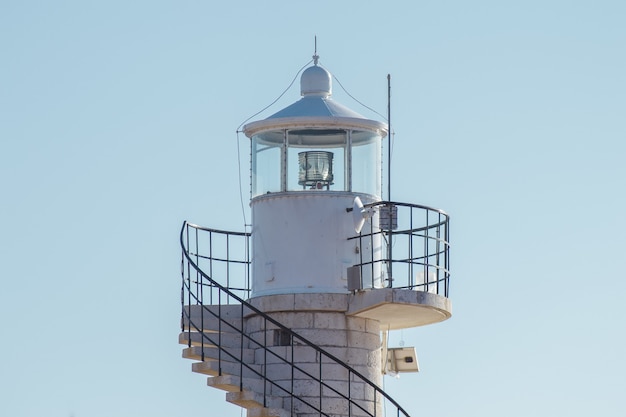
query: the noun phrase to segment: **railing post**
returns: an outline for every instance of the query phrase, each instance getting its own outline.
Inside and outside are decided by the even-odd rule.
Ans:
[[[240,358],[239,356],[240,370],[239,374],[240,376],[240,391],[243,391],[243,363],[244,329],[244,305],[245,304],[241,303],[241,312],[240,317],[241,317],[240,321],[241,325],[240,334]]]
[[[198,237],[198,231],[195,227],[194,229],[195,233],[195,251],[196,265],[199,265],[199,258]],[[201,284],[201,279],[200,278],[201,276],[198,270],[196,270],[196,296],[200,293],[199,289]]]
[[[187,316],[188,322],[187,324],[188,328],[188,347],[190,348],[192,344],[191,341],[191,272],[190,270],[191,266],[187,258],[187,292],[188,300],[187,304],[188,312]],[[187,249],[188,251],[189,245],[189,225],[187,224],[185,229],[186,233],[186,237]]]
[[[445,261],[446,277],[446,281],[445,296],[449,298],[449,281],[450,261],[449,232],[450,220],[449,216],[446,216],[446,227],[445,231],[446,251]]]
[[[267,353],[268,349],[267,340],[267,317],[264,320],[264,341],[263,345],[264,351],[263,375],[263,403],[264,407],[266,406],[267,390]]]
[[[228,233],[226,236],[226,287],[230,289],[230,236]],[[226,304],[230,304],[230,300],[231,299],[227,298]]]
[[[370,243],[370,258],[371,280],[371,285],[370,289],[375,287],[375,277],[374,244],[374,237],[373,224],[370,220],[370,231],[369,235]],[[382,238],[382,233],[381,236]]]
[[[322,363],[323,359],[321,354],[320,353],[319,370],[319,413],[320,417],[322,417],[322,411],[323,407],[322,405],[323,395],[322,397],[323,390],[322,367]]]
[[[213,233],[209,231],[209,276],[212,281],[214,277],[213,272]],[[211,286],[210,299],[209,301],[212,306],[213,303],[213,286],[210,282]]]
[[[294,391],[294,380],[295,376],[294,365],[294,341],[292,337],[290,346],[291,350],[291,385],[290,389],[291,399],[291,414],[293,417],[294,413],[294,403],[295,397],[293,393]]]
[[[218,351],[218,376],[222,376],[222,323],[222,319],[221,308],[222,310],[221,295],[222,291],[218,291],[218,347],[217,345]],[[214,291],[211,291],[211,295],[212,293]]]
[[[246,244],[245,249],[246,271],[246,290],[245,292],[247,300],[250,296],[250,290],[251,286],[250,277],[250,242],[250,235],[246,235],[245,240]]]
[[[377,414],[377,403],[378,405],[377,396],[378,393],[375,389],[374,394],[374,416],[378,415]]]
[[[203,297],[204,283],[204,279],[201,274],[198,279],[200,283],[200,292],[199,296],[200,302],[200,311],[201,315],[200,319],[201,323],[200,329],[201,345],[201,358],[204,363],[205,359],[205,339],[204,332],[205,328],[204,323],[204,301]],[[200,250],[198,241],[198,231],[197,228],[195,233],[196,239],[196,254],[197,264],[199,263],[198,258],[199,260],[199,254]]]
[[[348,416],[350,417],[352,416],[352,412],[351,389],[351,374],[349,371],[348,376]]]

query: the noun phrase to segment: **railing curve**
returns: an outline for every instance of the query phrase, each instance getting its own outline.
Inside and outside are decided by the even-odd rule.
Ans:
[[[442,210],[426,206],[402,202],[382,201],[364,205],[364,209],[372,213],[369,218],[370,226],[348,240],[357,240],[360,250],[360,262],[353,266],[360,270],[361,288],[374,288],[389,287],[430,292],[449,298],[450,276],[450,247],[449,238],[450,216]],[[380,249],[381,256],[372,255],[375,248]],[[373,252],[367,257],[367,248]]]
[[[181,289],[181,330],[188,333],[188,347],[192,346],[192,329],[201,336],[200,344],[204,361],[204,346],[217,346],[219,354],[218,361],[219,375],[222,375],[222,359],[229,358],[239,364],[239,389],[243,390],[244,374],[255,375],[263,380],[264,390],[262,394],[265,407],[269,396],[268,388],[277,390],[284,393],[283,397],[291,397],[291,410],[293,416],[295,403],[299,402],[322,416],[332,417],[334,414],[324,408],[324,397],[331,393],[347,402],[349,416],[364,416],[379,417],[377,404],[379,399],[395,408],[395,415],[409,417],[408,413],[392,398],[378,386],[349,365],[279,322],[252,305],[235,293],[240,287],[229,288],[220,284],[199,267],[192,258],[203,259],[199,253],[189,253],[189,229],[208,232],[212,234],[222,234],[229,238],[235,236],[248,240],[250,233],[236,233],[204,228],[184,222],[180,235],[180,242],[182,250],[181,265],[182,284]],[[315,351],[319,358],[319,370],[315,374],[278,353],[267,344],[267,329],[278,329],[292,341],[298,341],[298,347],[305,346]],[[268,358],[291,367],[292,381],[291,386],[286,386],[268,378],[266,371],[268,363]],[[316,401],[298,396],[294,391],[293,376],[297,371],[299,376],[306,376],[311,382],[319,385],[319,396]],[[331,383],[324,380],[323,369],[331,365],[342,367],[348,373],[347,384],[347,394]],[[245,332],[243,316],[251,311],[263,319],[265,339],[260,341]],[[263,351],[264,363],[260,370],[243,360],[244,339],[248,345]],[[223,302],[241,305],[241,320],[236,323],[221,316],[221,307]],[[222,329],[227,329],[238,334],[240,338],[239,352],[222,347]],[[203,331],[205,314],[218,321],[218,332],[212,333]],[[193,304],[201,306],[200,323],[195,322],[191,315],[191,308]],[[364,388],[357,399],[353,391],[359,391],[351,387],[359,384],[369,388],[374,396],[368,397]],[[246,248],[245,260],[239,260],[235,263],[246,265],[249,272],[249,252]],[[204,287],[210,287],[209,304],[205,304],[204,295]],[[374,403],[373,412],[366,409],[368,398],[373,398]],[[290,347],[290,356],[294,358],[294,349],[296,343],[291,342]],[[228,263],[229,258],[214,258]]]

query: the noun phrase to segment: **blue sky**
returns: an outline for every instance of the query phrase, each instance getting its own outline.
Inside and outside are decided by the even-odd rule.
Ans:
[[[438,207],[451,213],[453,318],[442,324],[393,334],[391,341],[417,347],[422,372],[384,381],[387,389],[412,415],[475,416],[622,415],[626,372],[624,322],[626,222],[624,192],[626,141],[626,4],[618,1],[537,1],[291,2],[285,1],[212,3],[196,1],[60,2],[0,1],[0,240],[0,325],[4,334],[0,348],[0,416],[106,417],[195,415],[240,416],[239,408],[225,403],[223,392],[206,387],[204,376],[193,374],[177,343],[179,316],[179,229],[183,220],[218,228],[242,230],[236,146],[243,155],[244,198],[248,199],[247,140],[234,134],[240,123],[275,99],[312,55],[315,34],[321,61],[356,98],[384,114],[386,107],[386,75],[391,73],[394,139],[392,199]],[[351,100],[335,85],[335,99],[370,117],[377,118]],[[300,98],[297,86],[262,118]]]

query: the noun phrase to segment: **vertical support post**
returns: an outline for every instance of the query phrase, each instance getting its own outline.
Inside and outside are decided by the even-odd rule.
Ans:
[[[320,353],[319,370],[319,413],[320,417],[322,417],[323,414],[322,409],[323,390],[322,369],[322,365],[323,359],[322,361],[322,356]]]
[[[212,242],[213,234],[210,230],[209,232],[209,276],[210,276],[212,280],[214,276],[213,271],[213,259],[212,250],[213,246]],[[213,305],[213,284],[209,283],[211,287],[211,289],[209,299],[209,303]]]
[[[346,177],[344,186],[346,191],[352,192],[352,130],[347,130],[346,145],[345,157],[344,158],[345,174]]]
[[[267,353],[268,349],[267,340],[267,320],[265,317],[264,322],[264,336],[263,349],[264,353],[263,374],[263,397],[264,407],[266,407],[267,389],[267,382],[268,378],[267,371]]]
[[[226,268],[226,288],[231,288],[230,281],[230,234],[226,234],[226,260],[225,264]],[[227,299],[226,304],[230,304],[230,297],[227,297]]]
[[[349,371],[348,376],[348,417],[351,417],[352,415],[352,403],[351,398],[352,400],[351,391],[351,375]]]
[[[243,391],[243,357],[244,335],[244,304],[242,303],[240,304],[241,308],[240,321],[241,325],[240,332],[240,351],[239,362],[240,366],[239,379],[239,387],[240,391]]]
[[[222,377],[222,351],[223,347],[222,342],[222,315],[221,309],[222,305],[221,300],[221,293],[222,293],[221,289],[218,293],[218,347],[217,345],[218,351],[218,375]],[[204,328],[202,332],[204,338]],[[203,357],[204,355],[204,347],[203,349]]]
[[[424,276],[422,285],[424,286],[423,291],[427,292],[428,290],[429,277],[428,274],[428,267],[430,260],[430,256],[428,248],[429,244],[429,210],[425,210],[426,219],[425,220],[425,225],[424,248],[424,253],[423,272]]]
[[[291,350],[291,359],[290,363],[291,367],[291,386],[290,390],[291,396],[291,406],[290,404],[291,410],[291,416],[295,415],[294,410],[295,412],[294,402],[295,398],[296,398],[294,394],[294,383],[295,373],[294,366],[295,368],[294,351],[294,344],[293,335],[291,338],[290,348]]]
[[[413,290],[414,284],[414,265],[415,261],[413,255],[413,239],[414,235],[413,216],[413,207],[410,207],[409,212],[409,222],[410,220],[409,229],[411,231],[408,235],[409,240],[408,244],[409,256],[408,254],[409,264],[408,263],[409,268],[408,287]]]
[[[287,187],[288,155],[287,149],[288,147],[288,130],[285,129],[284,132],[283,144],[281,148],[281,191],[287,191]]]

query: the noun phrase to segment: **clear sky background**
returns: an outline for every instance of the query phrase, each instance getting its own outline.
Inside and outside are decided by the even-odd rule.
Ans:
[[[241,147],[244,199],[248,200],[248,139],[234,134],[240,123],[276,98],[311,57],[317,34],[319,59],[357,99],[385,114],[388,72],[391,76],[394,131],[392,199],[442,208],[451,214],[453,318],[441,324],[392,334],[392,342],[417,347],[422,372],[385,379],[385,388],[414,416],[621,416],[625,412],[626,213],[626,2],[620,1],[261,1],[0,1],[0,306],[0,417],[102,417],[241,416],[240,408],[224,402],[224,392],[206,387],[204,376],[191,373],[191,361],[182,359],[179,344],[180,256],[178,233],[183,221],[230,230],[243,231],[236,150]],[[335,99],[370,117],[377,117],[348,98],[335,83]],[[299,99],[297,84],[262,118]]]

